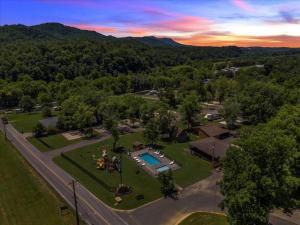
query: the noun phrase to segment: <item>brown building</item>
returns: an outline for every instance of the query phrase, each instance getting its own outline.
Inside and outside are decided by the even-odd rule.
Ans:
[[[194,132],[201,136],[212,137],[219,138],[217,139],[222,139],[226,138],[230,136],[230,131],[226,129],[225,129],[213,124],[210,124],[201,126],[193,127]]]
[[[193,142],[190,143],[190,149],[192,154],[201,155],[210,160],[219,161],[220,158],[225,156],[226,154],[226,152],[230,146],[231,145],[218,139],[214,137],[210,137],[208,138],[203,139]]]

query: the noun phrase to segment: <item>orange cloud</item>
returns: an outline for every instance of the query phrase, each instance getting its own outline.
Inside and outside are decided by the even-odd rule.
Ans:
[[[140,28],[136,27],[137,28],[130,28],[126,30],[126,34],[127,33],[134,36],[144,36],[148,34],[149,32],[149,30],[144,28]]]
[[[182,16],[171,20],[164,20],[159,22],[152,25],[152,28],[155,29],[169,31],[189,32],[193,32],[203,30],[209,30],[209,28],[212,23],[212,22],[205,18],[198,17],[192,16]]]
[[[117,31],[117,29],[113,27],[104,26],[98,25],[80,24],[72,24],[69,26],[75,27],[79,29],[86,30],[94,31],[102,33],[102,32],[105,33],[116,33]]]
[[[220,33],[221,34],[209,35],[202,35],[204,34],[195,35],[189,38],[184,38],[178,37],[172,38],[177,42],[188,45],[203,46],[231,46],[233,45],[243,47],[251,47],[255,46],[268,47],[300,47],[300,36],[287,36],[283,35],[279,36],[246,36],[228,35]]]
[[[255,9],[249,4],[245,1],[243,0],[232,0],[233,4],[238,7],[248,12],[255,12]]]

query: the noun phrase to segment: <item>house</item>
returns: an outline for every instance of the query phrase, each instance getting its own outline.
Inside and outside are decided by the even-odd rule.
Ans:
[[[214,137],[210,137],[208,138],[202,139],[197,141],[191,142],[189,146],[192,154],[199,155],[200,155],[210,160],[216,161],[217,162],[223,157],[226,155],[226,152],[230,146],[231,145],[218,139]]]
[[[230,131],[226,129],[220,127],[214,124],[210,124],[201,126],[193,127],[194,132],[198,133],[200,136],[213,137],[214,137],[218,139],[224,139],[230,136]]]

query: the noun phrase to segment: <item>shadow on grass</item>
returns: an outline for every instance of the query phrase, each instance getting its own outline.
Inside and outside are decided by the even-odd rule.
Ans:
[[[41,139],[39,138],[37,138],[38,141],[49,149],[52,147],[52,146],[47,143]]]
[[[93,180],[96,182],[108,191],[111,192],[115,192],[116,188],[108,185],[99,179],[93,174],[91,173],[75,161],[63,153],[61,153],[61,156],[75,166],[83,172]]]
[[[156,150],[162,150],[166,147],[164,145],[156,144],[152,144],[154,145],[150,145],[148,146]]]

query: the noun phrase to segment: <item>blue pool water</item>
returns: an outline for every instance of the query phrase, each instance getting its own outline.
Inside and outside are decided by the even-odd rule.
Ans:
[[[145,153],[141,155],[140,154],[140,158],[144,161],[151,166],[160,164],[160,161],[150,154],[149,153]]]
[[[162,172],[166,171],[170,169],[168,166],[163,166],[157,169],[157,170],[159,173]]]

